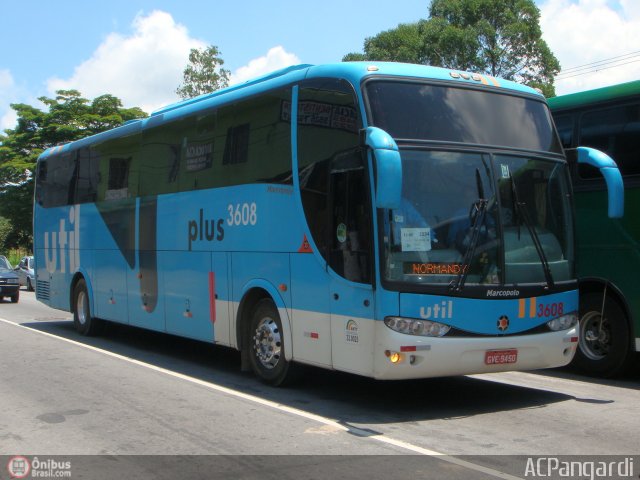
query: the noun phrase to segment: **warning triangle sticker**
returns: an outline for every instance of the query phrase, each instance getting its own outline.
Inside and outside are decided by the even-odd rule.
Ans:
[[[305,234],[303,240],[303,241],[301,246],[298,251],[298,253],[313,253],[313,251],[307,238]]]

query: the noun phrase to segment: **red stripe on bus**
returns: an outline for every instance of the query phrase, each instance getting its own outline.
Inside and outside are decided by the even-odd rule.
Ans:
[[[209,272],[209,289],[210,311],[210,319],[213,324],[216,320],[215,291],[215,272]]]

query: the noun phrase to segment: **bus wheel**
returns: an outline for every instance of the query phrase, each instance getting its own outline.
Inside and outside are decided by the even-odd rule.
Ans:
[[[91,315],[89,299],[85,279],[80,279],[76,285],[74,291],[74,325],[77,331],[83,335],[90,336],[98,334],[103,323],[98,319],[92,317]]]
[[[285,359],[284,351],[285,347],[281,320],[277,308],[271,299],[263,299],[257,303],[251,318],[246,344],[250,350],[249,355],[251,366],[255,374],[264,382],[274,386],[283,386],[294,379],[296,366]]]
[[[625,371],[631,360],[631,353],[629,333],[626,316],[623,310],[616,300],[607,295],[604,308],[604,315],[602,315],[602,294],[596,293],[588,293],[580,297],[580,327],[579,346],[572,364],[578,369],[587,374],[604,377],[610,377],[618,375]]]

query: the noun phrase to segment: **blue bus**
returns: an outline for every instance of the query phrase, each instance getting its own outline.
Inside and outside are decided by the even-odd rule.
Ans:
[[[300,65],[168,107],[115,129],[43,152],[37,163],[34,222],[37,298],[52,307],[72,312],[79,333],[96,335],[107,320],[232,347],[241,351],[241,368],[253,370],[264,382],[279,386],[291,380],[302,363],[382,379],[402,379],[555,367],[569,363],[576,351],[578,296],[576,277],[572,193],[565,157],[544,98],[533,89],[487,76],[424,66],[389,63],[346,63],[320,66]],[[611,159],[590,149],[580,149],[580,160],[601,169],[611,189],[610,215],[621,215],[621,191]]]

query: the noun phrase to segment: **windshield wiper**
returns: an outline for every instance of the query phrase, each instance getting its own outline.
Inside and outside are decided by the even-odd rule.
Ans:
[[[476,181],[479,199],[474,203],[473,207],[474,211],[472,215],[473,217],[471,228],[471,238],[463,259],[461,271],[454,280],[450,283],[449,288],[458,292],[460,292],[464,287],[470,266],[470,262],[472,261],[476,251],[480,234],[487,211],[488,201],[485,197],[479,169],[476,168]]]
[[[512,195],[514,202],[515,208],[517,211],[518,219],[522,219],[531,237],[538,255],[541,261],[547,285],[547,288],[552,288],[554,283],[546,254],[545,254],[538,235],[528,215],[528,213],[525,207],[525,203],[520,202],[515,182],[512,175],[510,176]],[[519,227],[519,221],[518,223],[518,229]]]

